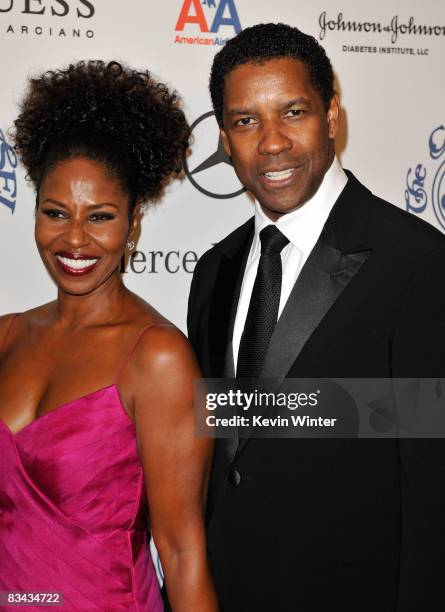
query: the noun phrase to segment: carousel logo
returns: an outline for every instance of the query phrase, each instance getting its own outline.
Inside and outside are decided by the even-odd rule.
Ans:
[[[196,34],[197,28],[201,34],[210,33],[217,34],[223,26],[226,34],[228,27],[232,35],[239,33],[242,29],[240,21],[234,0],[184,0],[182,6],[175,28],[175,32],[182,32],[187,29],[187,36],[176,35],[175,39],[175,43],[179,44],[218,45],[223,46],[230,37],[225,37],[217,36],[213,37],[196,35],[192,36],[191,33]]]
[[[196,189],[205,195],[217,199],[226,199],[235,197],[246,191],[237,178],[230,159],[226,154],[224,150],[217,123],[214,118],[214,113],[210,111],[197,118],[191,126],[194,139],[193,153],[186,161],[185,169],[186,175],[189,180]]]
[[[15,209],[17,192],[17,180],[16,176],[17,156],[14,150],[6,140],[3,132],[0,128],[0,204],[8,208],[13,215]]]
[[[407,173],[405,196],[406,209],[410,212],[417,214],[422,214],[428,207],[430,195],[430,204],[439,223],[443,231],[445,231],[445,125],[440,125],[433,130],[428,141],[428,150],[432,165],[428,167],[420,163],[414,169],[410,168]],[[432,179],[428,183],[427,179],[431,172]],[[441,163],[437,166],[434,162],[438,162],[442,158]]]
[[[7,35],[47,36],[51,37],[94,38],[94,30],[77,27],[73,28],[56,27],[48,18],[63,18],[68,16],[77,18],[80,23],[93,17],[96,11],[94,3],[89,0],[0,0],[0,13],[20,18],[24,21],[19,23],[15,21],[2,27]],[[45,18],[42,24],[42,17]]]

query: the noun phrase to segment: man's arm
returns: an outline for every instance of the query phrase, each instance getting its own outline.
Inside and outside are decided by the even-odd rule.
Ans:
[[[397,612],[417,612],[421,610],[445,610],[445,584],[443,579],[445,568],[445,439],[405,439],[399,441],[401,482],[401,546],[399,588]],[[445,249],[441,246],[428,255],[415,272],[408,288],[399,314],[397,328],[393,339],[392,350],[393,378],[445,378]]]

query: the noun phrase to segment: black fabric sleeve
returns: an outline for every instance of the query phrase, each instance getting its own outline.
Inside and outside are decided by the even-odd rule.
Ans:
[[[445,570],[445,438],[427,439],[404,438],[399,440],[400,458],[401,513],[401,543],[399,589],[397,612],[417,612],[421,610],[445,610],[445,584],[443,579]],[[440,379],[445,382],[445,249],[441,247],[428,255],[413,276],[400,311],[392,349],[393,377],[428,378],[437,378],[440,394]],[[445,387],[443,387],[443,406],[445,411]]]

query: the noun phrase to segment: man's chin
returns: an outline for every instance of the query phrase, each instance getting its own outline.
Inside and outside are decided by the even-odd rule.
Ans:
[[[260,205],[264,213],[270,218],[275,221],[279,218],[300,208],[305,204],[295,199],[289,202],[273,203],[269,203],[265,204],[260,202]]]

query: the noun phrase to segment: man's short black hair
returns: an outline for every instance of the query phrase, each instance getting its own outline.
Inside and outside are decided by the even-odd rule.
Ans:
[[[333,83],[334,79],[332,65],[323,48],[318,43],[315,38],[302,32],[297,28],[281,23],[269,23],[256,25],[245,29],[229,41],[216,55],[213,62],[210,79],[210,91],[215,115],[219,125],[222,126],[223,111],[224,81],[226,75],[239,65],[250,63],[262,62],[275,58],[293,58],[301,61],[306,65],[312,85],[320,94],[326,109],[334,93]]]

